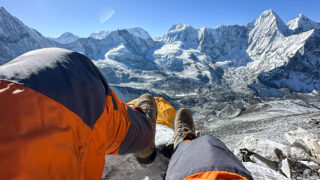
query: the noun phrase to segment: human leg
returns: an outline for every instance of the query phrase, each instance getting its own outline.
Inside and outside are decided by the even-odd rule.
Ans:
[[[194,179],[198,178],[207,179],[234,179],[243,180],[247,179],[251,180],[252,178],[249,171],[247,171],[243,165],[225,145],[225,144],[215,137],[210,135],[204,136],[192,140],[186,135],[194,133],[194,131],[190,122],[193,121],[188,114],[187,110],[179,110],[175,119],[175,124],[183,124],[180,126],[175,126],[175,132],[184,132],[182,133],[176,133],[175,136],[181,136],[174,139],[180,139],[180,141],[175,141],[175,151],[170,160],[168,168],[166,175],[166,179]]]
[[[114,123],[109,123],[107,126],[109,133],[109,141],[106,155],[107,154],[117,154],[121,155],[125,154],[134,153],[140,163],[149,163],[153,161],[156,154],[154,146],[155,127],[155,123],[157,116],[157,107],[153,97],[149,94],[145,94],[141,96],[136,104],[132,108],[128,106],[116,96],[113,91],[113,94],[114,101],[117,107],[113,119]],[[123,136],[122,138],[119,136]]]

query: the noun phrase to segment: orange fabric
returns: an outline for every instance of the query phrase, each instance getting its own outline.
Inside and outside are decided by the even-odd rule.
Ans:
[[[24,86],[4,81],[0,81],[0,152],[0,179],[79,179],[81,159],[85,152],[87,144],[87,138],[92,130],[75,114],[60,104],[53,100]]]
[[[206,171],[208,172],[203,172],[195,174],[194,174],[183,179],[184,180],[248,180],[248,179],[244,177],[234,173],[223,171]]]
[[[157,105],[158,113],[156,122],[157,124],[161,124],[167,126],[171,128],[173,128],[173,124],[175,115],[176,113],[176,109],[169,103],[163,98],[161,97],[154,97],[155,100]],[[135,99],[127,103],[129,104],[133,104],[134,106],[138,100],[139,99]]]
[[[184,143],[186,143],[190,141],[189,139],[185,140],[184,139]]]
[[[112,105],[111,107],[107,108],[109,116],[108,118],[109,120],[105,126],[103,127],[106,127],[107,137],[108,141],[106,146],[106,150],[105,154],[112,155],[118,155],[118,151],[120,147],[121,144],[125,138],[129,128],[130,124],[129,118],[126,110],[127,106],[123,101],[119,99],[113,91],[112,90],[112,94],[117,104],[118,110],[112,110],[114,109],[112,104],[112,97],[110,96],[107,97],[107,103],[108,105]]]
[[[90,179],[101,179],[105,161],[105,154],[116,154],[127,133],[130,124],[126,110],[126,105],[113,94],[117,103],[118,110],[114,110],[111,96],[107,96],[105,109],[92,129],[83,122],[80,117],[61,104],[46,96],[27,87],[6,81],[0,81],[0,168],[0,179],[81,179],[85,180]]]
[[[105,154],[112,155],[118,155],[118,151],[122,142],[126,136],[128,130],[130,125],[129,118],[126,109],[127,108],[126,104],[117,97],[113,91],[112,93],[113,97],[114,97],[117,104],[118,110],[115,110],[113,106],[112,97],[108,95],[106,101],[106,106],[105,110],[95,124],[94,128],[92,132],[89,137],[87,153],[83,164],[81,173],[82,173],[81,179],[85,180],[90,179],[101,179],[103,171],[105,160]]]
[[[93,180],[101,179],[101,178],[103,171],[105,160],[105,148],[107,143],[108,137],[107,135],[105,126],[107,122],[108,116],[107,109],[106,107],[104,111],[96,123],[88,138],[88,142],[87,146],[86,151],[82,159],[81,168],[81,174],[80,179],[82,180],[95,179]]]

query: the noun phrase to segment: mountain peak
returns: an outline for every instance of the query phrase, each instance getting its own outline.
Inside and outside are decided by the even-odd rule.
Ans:
[[[4,7],[0,7],[0,36],[5,37],[6,40],[11,41],[18,41],[24,38],[29,35],[30,36],[38,37],[38,33],[36,33],[36,31],[30,28],[25,25],[18,19],[10,14]]]
[[[73,34],[69,32],[66,32],[64,33],[57,38],[50,38],[50,39],[62,44],[66,44],[71,43],[79,39],[80,39],[80,37]]]
[[[300,13],[299,13],[297,17],[295,19],[299,21],[311,21],[309,18]]]
[[[176,24],[172,26],[169,30],[169,32],[175,32],[182,31],[189,28],[193,28],[192,27],[186,24]]]
[[[67,37],[71,36],[79,38],[79,37],[69,32],[67,32],[63,33],[61,36],[60,34],[60,38],[63,37]]]
[[[266,10],[260,15],[258,19],[261,18],[273,20],[280,21],[282,22],[281,18],[271,9],[270,10]]]
[[[267,16],[271,15],[275,16],[277,14],[271,9],[267,10],[265,10],[261,15]]]
[[[121,29],[127,31],[129,34],[130,32],[130,34],[143,39],[151,39],[150,35],[142,28],[138,27],[133,28]],[[99,39],[100,40],[105,38],[110,34],[116,31],[109,32],[111,31],[100,31],[93,33],[89,36],[95,39]]]
[[[0,15],[3,16],[12,16],[4,7],[0,7]]]
[[[110,31],[98,31],[93,33],[88,37],[91,37],[95,39],[101,40],[107,37],[110,33]]]
[[[126,29],[129,33],[137,37],[144,39],[151,39],[151,38],[148,32],[146,32],[143,28],[137,27],[133,28],[130,28]]]
[[[276,30],[280,31],[282,34],[287,35],[289,34],[289,30],[288,28],[279,16],[272,10],[266,10],[253,22],[255,23],[253,23],[255,27],[261,27],[261,29]]]
[[[299,33],[311,30],[312,29],[320,29],[320,23],[318,23],[313,21],[307,17],[300,13],[296,18],[288,22],[287,27],[288,25],[289,29],[293,30],[294,33]]]
[[[278,13],[275,13],[271,8],[270,10],[266,10],[262,12],[262,14],[258,17],[261,18],[270,19],[278,21],[281,21],[282,23],[282,19],[276,14]]]
[[[163,41],[167,43],[171,43],[177,41],[183,42],[186,47],[189,47],[196,48],[198,40],[198,30],[194,28],[191,26],[184,24],[175,24],[177,25],[173,25],[166,34],[163,39]]]
[[[0,9],[0,11],[6,11],[7,12],[5,8],[1,6]]]

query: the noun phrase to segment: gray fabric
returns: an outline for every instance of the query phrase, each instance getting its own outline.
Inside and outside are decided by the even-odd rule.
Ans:
[[[166,175],[166,180],[177,180],[182,179],[191,175],[202,172],[218,170],[219,171],[225,171],[235,173],[245,177],[250,180],[254,180],[253,179],[250,173],[228,148],[219,139],[215,137],[210,135],[206,135],[198,138],[189,142],[185,143],[184,142],[180,143],[170,160],[168,168]]]
[[[132,110],[132,109],[128,107],[127,110],[130,122],[130,126],[126,136],[120,147],[118,153],[122,155],[123,154],[134,153],[139,152],[146,148],[149,144],[152,139],[153,135],[152,125],[150,119],[148,119],[145,115],[138,111]]]

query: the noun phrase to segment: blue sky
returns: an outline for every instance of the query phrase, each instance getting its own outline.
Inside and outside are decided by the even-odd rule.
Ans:
[[[71,32],[82,37],[86,37],[93,32],[101,30],[113,30],[131,27],[141,27],[148,31],[153,37],[158,36],[163,36],[173,24],[181,23],[190,25],[197,28],[204,27],[215,27],[222,24],[229,25],[237,24],[242,25],[252,21],[260,15],[265,10],[272,9],[286,22],[295,18],[300,12],[315,21],[320,22],[320,15],[319,10],[320,4],[320,0],[215,0],[0,0],[0,6],[4,7],[13,15],[17,17],[30,27],[34,28],[45,36],[56,37],[65,32]]]

